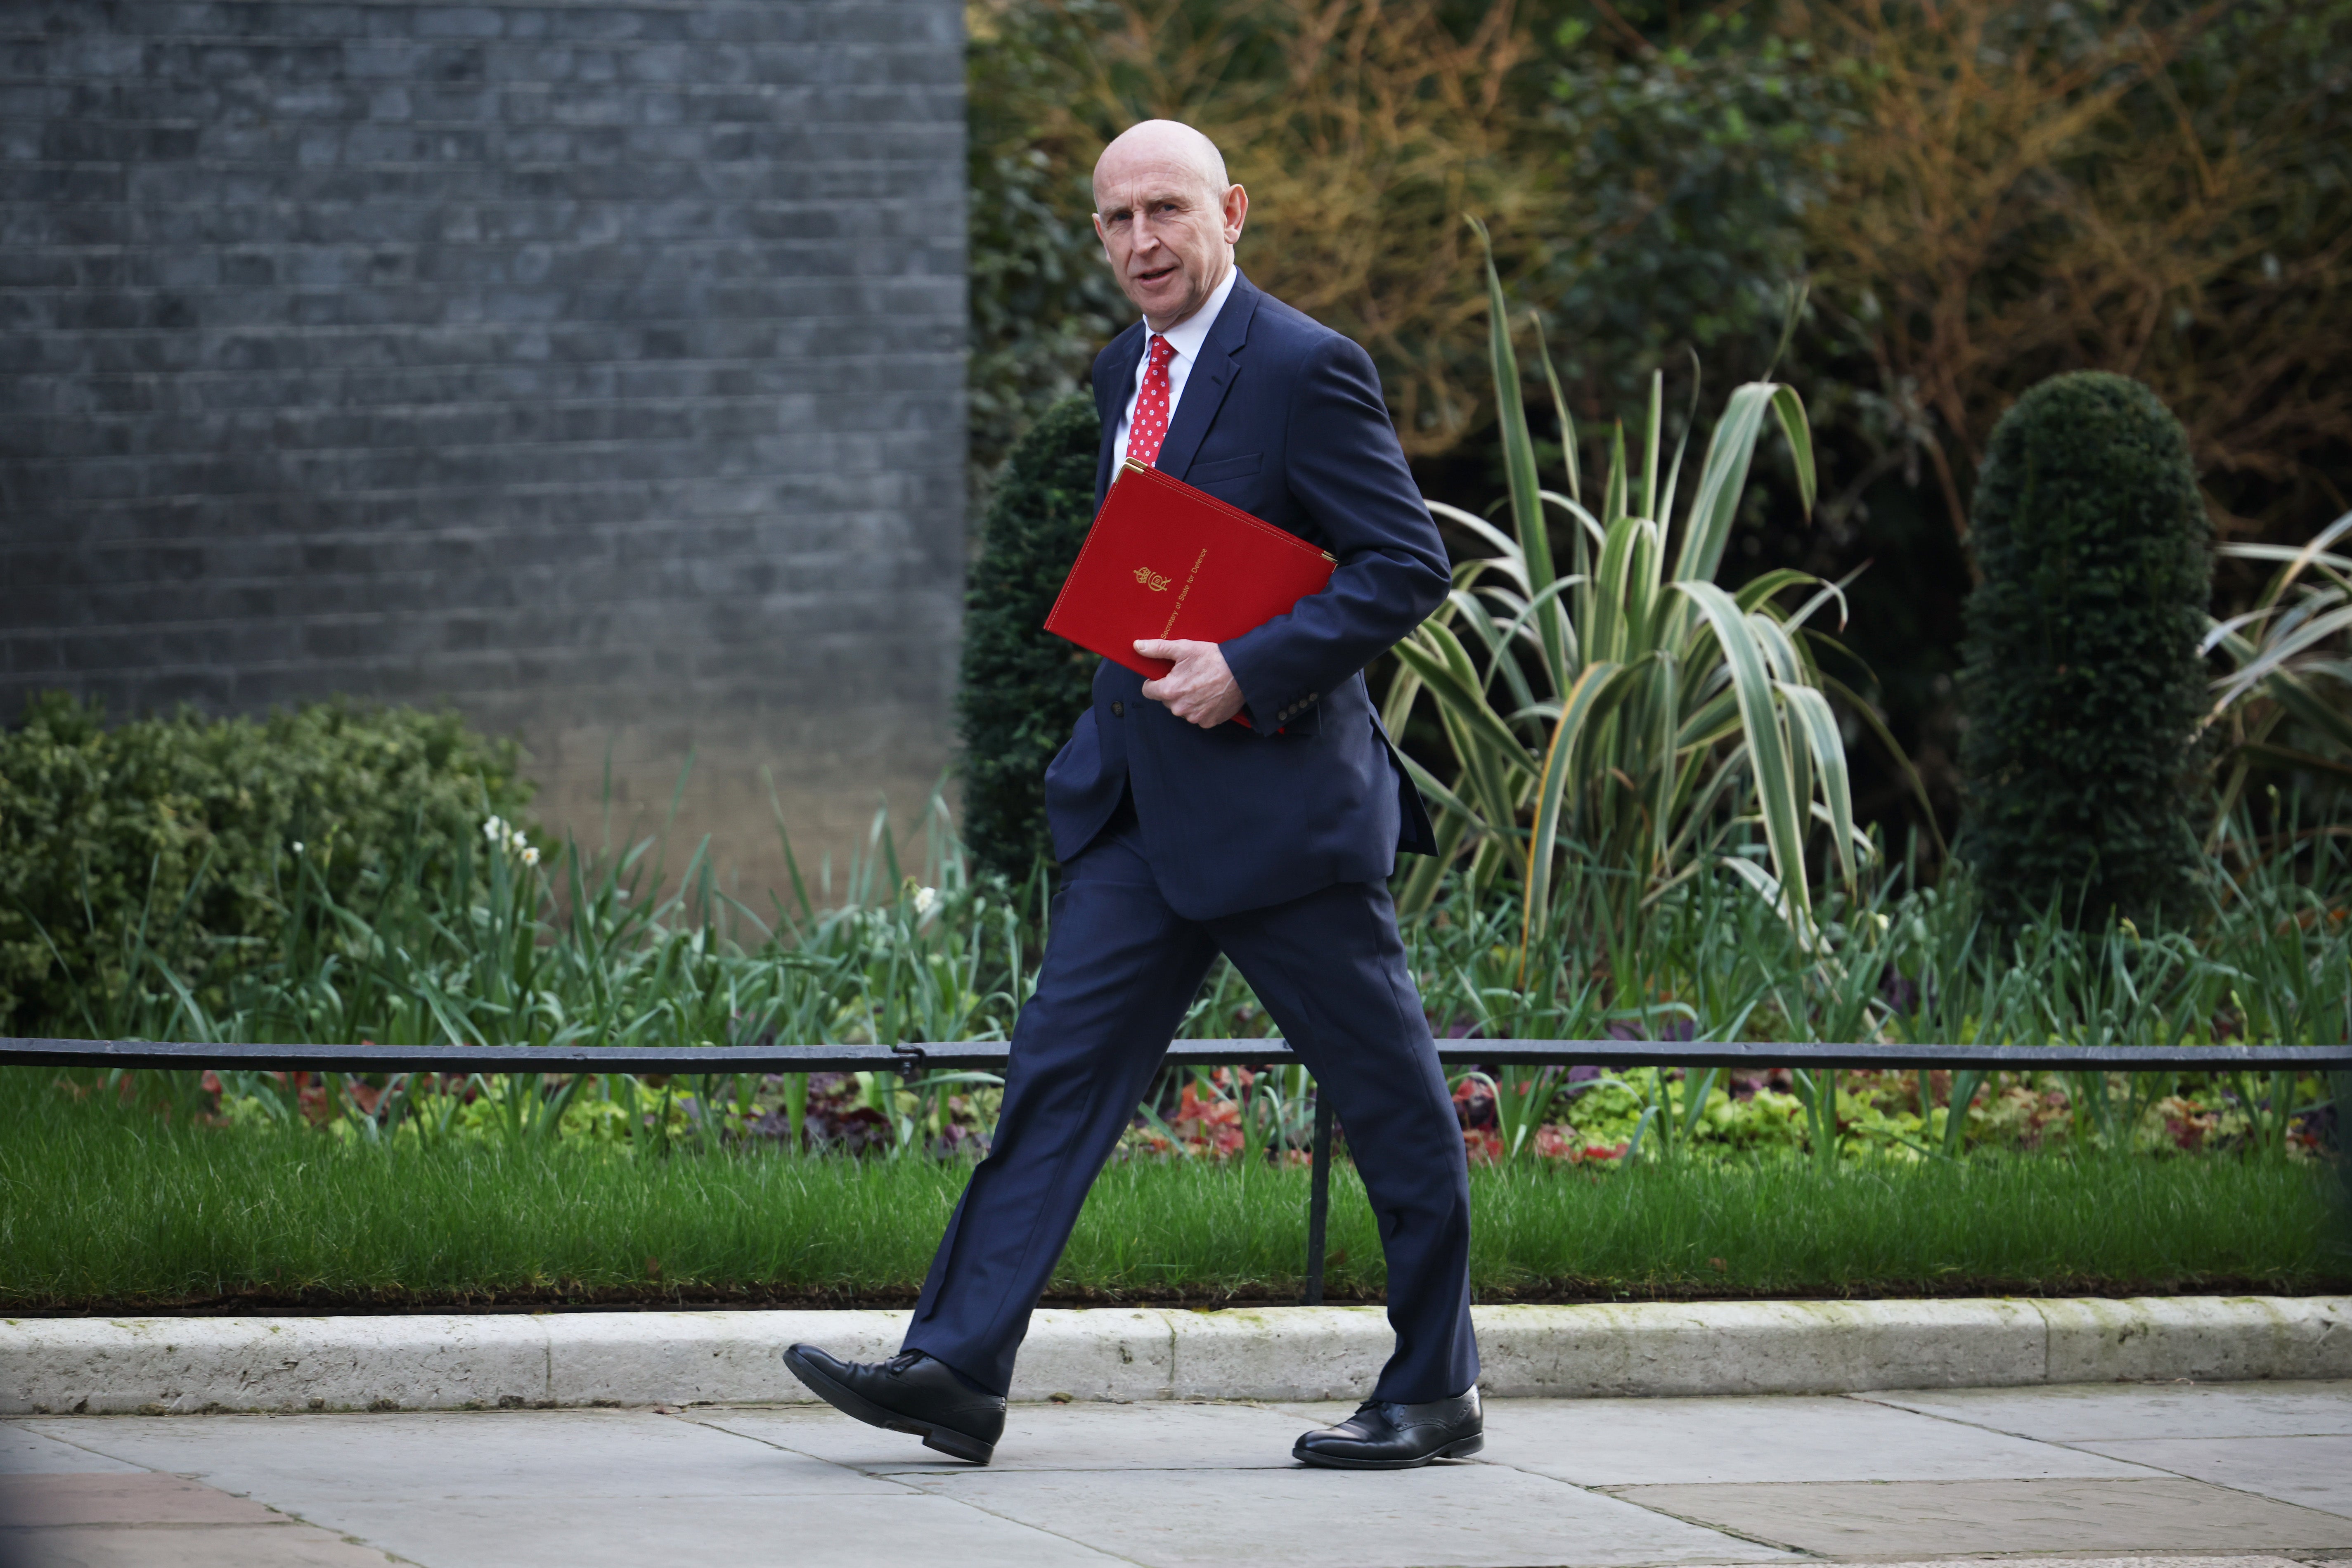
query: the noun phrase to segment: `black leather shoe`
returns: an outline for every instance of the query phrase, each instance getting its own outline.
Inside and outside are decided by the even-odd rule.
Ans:
[[[1483,1415],[1479,1393],[1475,1385],[1461,1395],[1416,1405],[1369,1400],[1349,1419],[1335,1426],[1301,1435],[1294,1447],[1294,1457],[1307,1465],[1355,1469],[1394,1469],[1423,1466],[1435,1459],[1468,1457],[1483,1448]]]
[[[805,1386],[841,1412],[877,1426],[919,1436],[926,1447],[977,1465],[989,1464],[1004,1424],[1006,1399],[976,1392],[946,1364],[919,1352],[906,1352],[879,1363],[845,1363],[808,1344],[793,1344],[782,1353],[785,1365]]]

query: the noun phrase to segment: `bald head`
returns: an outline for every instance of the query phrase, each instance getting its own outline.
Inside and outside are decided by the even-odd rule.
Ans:
[[[1097,210],[1101,210],[1107,177],[1115,184],[1146,171],[1168,174],[1189,170],[1213,195],[1220,195],[1231,183],[1220,151],[1206,134],[1181,121],[1151,119],[1136,124],[1110,142],[1098,159],[1093,178]]]
[[[1095,225],[1122,290],[1142,310],[1152,331],[1162,332],[1197,311],[1232,271],[1234,246],[1241,235],[1247,206],[1246,193],[1229,182],[1223,156],[1206,134],[1181,122],[1156,119],[1134,125],[1108,144],[1094,169]]]

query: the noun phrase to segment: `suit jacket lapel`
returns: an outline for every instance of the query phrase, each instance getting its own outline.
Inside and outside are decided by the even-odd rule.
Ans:
[[[1235,284],[1188,375],[1155,467],[1180,479],[1184,477],[1240,367],[1234,359],[1245,344],[1249,325],[1262,294],[1237,273]]]
[[[1110,360],[1107,375],[1097,375],[1093,389],[1101,423],[1096,493],[1098,509],[1109,488],[1118,418],[1133,388],[1137,365],[1141,360],[1146,335],[1139,322],[1125,331],[1109,345]]]

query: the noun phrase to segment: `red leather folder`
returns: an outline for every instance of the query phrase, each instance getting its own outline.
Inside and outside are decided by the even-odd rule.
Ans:
[[[1046,621],[1044,628],[1153,679],[1169,672],[1171,662],[1139,657],[1132,646],[1137,639],[1228,640],[1254,629],[1325,587],[1337,562],[1328,552],[1168,474],[1129,459],[1122,466]]]

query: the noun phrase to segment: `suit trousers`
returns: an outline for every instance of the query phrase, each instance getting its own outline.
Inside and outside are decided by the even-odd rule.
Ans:
[[[1388,1316],[1397,1341],[1371,1397],[1415,1404],[1460,1394],[1476,1381],[1478,1365],[1468,1307],[1469,1200],[1465,1143],[1405,957],[1389,893],[1381,883],[1340,883],[1281,904],[1196,922],[1177,915],[1161,896],[1128,806],[1066,868],[1037,988],[1014,1029],[1000,1120],[989,1156],[977,1166],[940,1245],[904,1341],[989,1393],[1005,1394],[1031,1313],[1062,1252],[1090,1186],[1149,1090],[1174,1031],[1218,952],[1229,956],[1333,1105],[1374,1211],[1388,1268]]]

